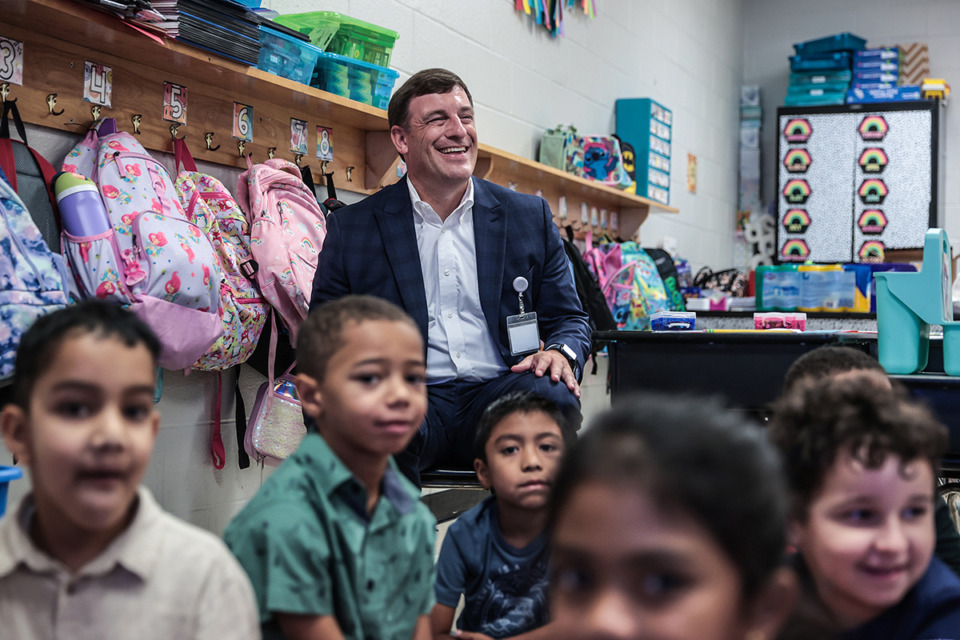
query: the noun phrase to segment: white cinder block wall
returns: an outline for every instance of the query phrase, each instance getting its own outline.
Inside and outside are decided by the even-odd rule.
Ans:
[[[848,31],[866,39],[868,47],[925,41],[929,47],[931,76],[944,78],[960,91],[960,3],[955,0],[812,0],[743,0],[743,68],[745,84],[761,85],[763,110],[762,151],[763,162],[762,191],[764,205],[775,199],[777,172],[776,144],[777,134],[776,107],[783,104],[789,80],[788,56],[794,54],[792,43]],[[960,167],[960,111],[951,103],[944,111],[946,123],[946,161],[943,211],[946,228],[955,251],[960,243],[960,182],[952,178]]]
[[[650,216],[642,229],[642,242],[655,246],[665,234],[677,239],[679,252],[694,264],[723,268],[733,264],[732,232],[737,201],[738,100],[742,74],[743,0],[600,0],[596,19],[591,20],[573,10],[565,13],[566,38],[554,38],[513,9],[514,0],[265,0],[264,5],[284,13],[324,9],[336,11],[399,31],[400,36],[390,65],[401,72],[398,84],[423,67],[444,66],[460,74],[474,94],[481,142],[533,159],[544,128],[570,122],[586,133],[614,132],[614,101],[622,97],[652,97],[674,111],[671,202],[681,213]],[[210,462],[209,446],[217,376],[207,373],[183,374],[167,371],[165,377],[161,430],[145,482],[168,511],[219,534],[270,471],[237,469],[232,374],[224,374],[222,431],[227,450],[227,468],[217,472]],[[57,164],[77,139],[61,133],[29,127],[30,143]],[[603,365],[599,376],[585,380],[584,411],[586,418],[607,404]],[[262,377],[243,366],[242,385],[248,412]],[[696,195],[686,192],[686,154],[697,155],[698,186]],[[229,186],[235,186],[237,171],[200,162],[200,169],[214,173]],[[26,491],[28,483],[19,480],[11,486],[11,501]],[[0,445],[0,464],[11,459]],[[340,193],[345,202],[355,201],[355,194]],[[173,158],[162,156],[169,169]]]

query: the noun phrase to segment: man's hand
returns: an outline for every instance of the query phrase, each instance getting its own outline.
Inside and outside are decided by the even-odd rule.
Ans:
[[[573,371],[567,359],[559,352],[555,350],[539,351],[526,357],[511,368],[511,372],[520,373],[526,371],[533,371],[536,376],[541,377],[549,372],[551,379],[555,382],[563,382],[576,397],[580,397],[580,388]]]

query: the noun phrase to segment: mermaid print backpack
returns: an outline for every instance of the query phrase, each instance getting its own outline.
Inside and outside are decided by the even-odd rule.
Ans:
[[[129,133],[115,131],[115,121],[108,119],[71,150],[63,162],[62,170],[78,173],[97,183],[112,226],[107,232],[91,237],[74,237],[64,231],[62,235],[63,252],[83,296],[109,300],[126,306],[154,330],[161,342],[160,366],[171,369],[185,369],[194,364],[222,334],[222,323],[219,315],[221,274],[216,250],[200,228],[188,220],[174,189],[174,183],[163,165],[149,155],[139,142]]]
[[[14,371],[16,351],[22,335],[39,317],[66,306],[68,302],[67,286],[68,276],[61,256],[50,250],[22,201],[4,177],[0,176],[0,216],[3,222],[0,226],[0,381],[11,377]]]

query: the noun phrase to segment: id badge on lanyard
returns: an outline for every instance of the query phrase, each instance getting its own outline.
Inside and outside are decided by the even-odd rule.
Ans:
[[[540,347],[539,331],[537,321],[537,314],[533,312],[525,312],[523,297],[523,292],[529,287],[526,278],[518,277],[513,280],[513,288],[518,293],[519,307],[519,313],[506,318],[508,337],[511,355],[515,356],[524,355],[538,351]]]

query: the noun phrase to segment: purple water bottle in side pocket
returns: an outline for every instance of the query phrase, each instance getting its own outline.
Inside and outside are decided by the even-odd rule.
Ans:
[[[111,229],[111,224],[97,185],[92,181],[78,174],[69,172],[60,172],[53,178],[53,186],[61,216],[61,221],[64,231],[72,237],[87,237],[99,235]]]

